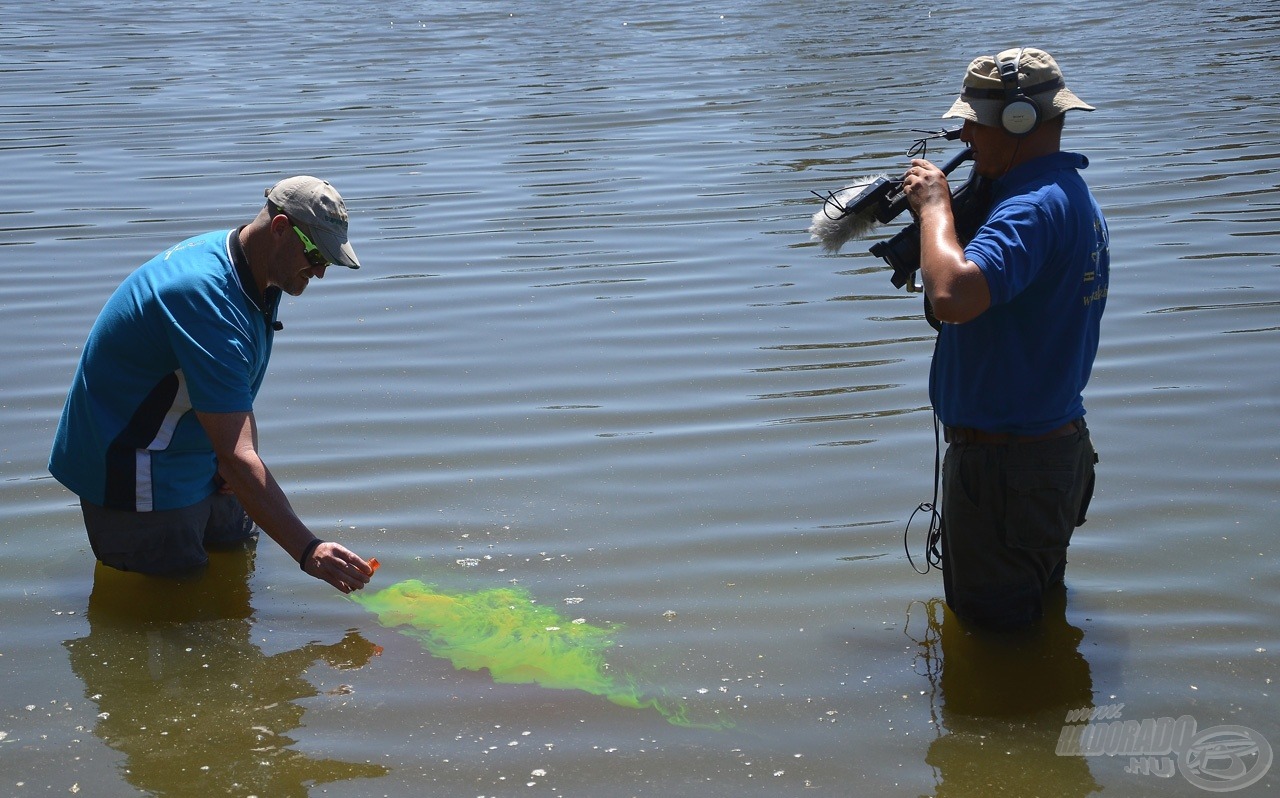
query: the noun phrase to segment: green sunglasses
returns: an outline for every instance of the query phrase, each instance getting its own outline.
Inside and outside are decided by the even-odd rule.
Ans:
[[[292,224],[293,229],[300,239],[304,246],[304,255],[311,266],[316,269],[321,269],[325,268],[329,265],[329,261],[324,256],[319,249],[296,224]]]

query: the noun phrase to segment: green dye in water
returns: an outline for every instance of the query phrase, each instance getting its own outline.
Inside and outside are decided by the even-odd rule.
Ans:
[[[566,621],[551,607],[535,604],[526,591],[515,587],[490,589],[469,593],[447,593],[419,580],[405,580],[377,592],[362,591],[349,597],[378,616],[379,622],[416,639],[434,656],[448,659],[456,668],[477,671],[487,668],[497,683],[534,683],[550,689],[579,690],[605,698],[618,705],[637,709],[654,708],[670,722],[677,726],[722,729],[732,726],[731,722],[703,723],[690,720],[685,704],[644,695],[632,678],[606,673],[604,653],[613,646],[612,636],[618,628],[603,628],[583,622]]]

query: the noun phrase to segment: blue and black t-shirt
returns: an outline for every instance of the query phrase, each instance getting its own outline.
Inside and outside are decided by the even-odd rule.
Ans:
[[[112,509],[138,512],[182,508],[203,500],[213,492],[216,463],[211,443],[191,409],[212,413],[251,412],[270,357],[280,290],[270,288],[265,297],[258,292],[235,229],[190,238],[159,254],[129,275],[106,303],[88,337],[56,434],[49,463],[50,474],[86,501]]]

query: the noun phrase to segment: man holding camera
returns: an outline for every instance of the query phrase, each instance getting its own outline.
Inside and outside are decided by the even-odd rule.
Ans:
[[[946,602],[961,619],[989,628],[1010,629],[1028,625],[1042,616],[1044,592],[1061,584],[1072,530],[1082,522],[1093,491],[1096,457],[1084,419],[1082,393],[1092,370],[1109,283],[1108,231],[1104,217],[1078,172],[1089,164],[1085,156],[1060,150],[1064,113],[1069,110],[1093,110],[1067,88],[1055,59],[1037,48],[1020,48],[972,60],[964,77],[962,93],[945,116],[965,120],[960,138],[973,149],[975,174],[993,181],[993,204],[983,224],[964,246],[958,238],[946,175],[932,163],[917,158],[905,176],[904,189],[921,230],[920,270],[926,295],[942,325],[930,374],[930,397],[949,444],[943,466],[942,561]]]

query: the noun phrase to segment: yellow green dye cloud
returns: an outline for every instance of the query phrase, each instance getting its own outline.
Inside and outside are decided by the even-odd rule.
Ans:
[[[583,622],[566,621],[552,607],[535,604],[526,591],[515,587],[490,589],[467,593],[447,593],[419,580],[405,580],[377,592],[362,591],[349,597],[377,615],[380,623],[419,640],[430,654],[449,660],[456,668],[476,671],[487,669],[497,683],[533,683],[547,688],[584,691],[625,707],[655,709],[674,725],[724,728],[730,723],[695,723],[688,718],[686,705],[643,695],[632,679],[606,672],[604,653],[613,646],[612,636],[618,628],[602,628]]]

